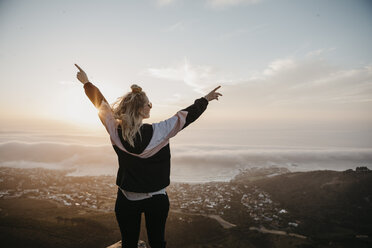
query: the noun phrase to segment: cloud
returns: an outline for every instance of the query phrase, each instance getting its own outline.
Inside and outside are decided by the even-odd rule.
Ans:
[[[202,94],[208,93],[205,91],[213,85],[215,85],[216,79],[215,75],[216,73],[215,69],[210,66],[193,65],[186,60],[185,58],[183,64],[181,64],[169,67],[159,68],[150,68],[147,70],[150,75],[154,77],[159,78],[176,81],[180,81],[191,87],[195,91]]]
[[[263,70],[262,76],[269,76],[274,75],[282,71],[289,70],[295,67],[296,66],[294,60],[289,58],[285,58],[287,59],[281,59],[272,61],[264,71]]]
[[[286,167],[293,171],[300,170],[331,169],[342,170],[359,166],[367,166],[371,169],[372,161],[372,149],[306,149],[294,148],[268,148],[262,149],[246,146],[228,145],[224,144],[218,145],[180,145],[172,144],[172,178],[177,181],[198,181],[229,180],[243,168],[279,166]],[[96,146],[66,145],[46,143],[28,143],[11,142],[0,145],[0,167],[29,168],[35,168],[39,167],[48,169],[71,170],[70,175],[76,176],[91,175],[115,175],[118,168],[117,156],[111,146]]]
[[[184,145],[180,146],[173,146],[172,161],[172,179],[178,181],[202,182],[203,181],[226,181],[234,177],[241,170],[245,168],[260,167],[285,167],[292,171],[325,170],[323,169],[340,170],[344,170],[361,166],[365,166],[372,168],[372,149],[312,149],[306,148],[302,149],[293,147],[291,148],[268,148],[260,149],[247,146],[209,145],[202,146],[193,144],[189,146]]]
[[[302,171],[323,169],[340,170],[344,170],[361,166],[365,166],[372,167],[372,156],[371,149],[328,149],[290,148],[266,148],[260,149],[247,146],[211,145],[199,146],[194,144],[189,146],[182,145],[182,146],[173,147],[172,172],[173,176],[178,179],[186,176],[188,180],[192,180],[192,176],[197,179],[214,178],[225,179],[237,174],[242,169],[256,167],[285,167],[292,171]]]
[[[358,110],[362,111],[361,106],[355,104],[359,103],[372,104],[372,66],[368,65],[357,68],[343,68],[336,66],[314,54],[301,59],[289,58],[278,59],[270,62],[266,68],[261,71],[253,73],[244,80],[229,87],[225,87],[225,91],[224,98],[231,96],[230,99],[224,99],[235,102],[238,111],[242,105],[247,112],[248,109],[265,110],[274,110],[278,113],[282,110],[286,110],[290,109],[299,113],[309,110],[333,111],[340,112]]]
[[[308,52],[306,55],[306,56],[311,57],[318,57],[324,54],[325,53],[331,52],[337,49],[335,48],[329,48],[327,49],[320,49]]]
[[[93,146],[73,145],[53,143],[46,143],[42,142],[36,143],[14,142],[0,143],[0,166],[5,167],[28,168],[34,168],[38,167],[52,169],[74,170],[82,174],[90,175],[105,174],[114,175],[118,165],[116,155],[111,146]]]
[[[372,107],[372,65],[367,65],[354,68],[343,68],[333,64],[321,57],[321,52],[315,52],[302,58],[289,57],[276,59],[268,63],[266,67],[259,71],[249,73],[242,79],[231,76],[226,72],[209,65],[194,65],[186,60],[181,64],[160,68],[151,68],[146,71],[152,76],[177,82],[182,82],[200,94],[207,94],[217,83],[222,86],[220,91],[223,95],[220,102],[225,104],[219,105],[218,112],[224,114],[226,118],[242,121],[253,120],[287,120],[288,124],[292,120],[316,120],[325,123],[329,121],[353,121],[358,124],[362,121],[371,121],[367,109]],[[217,111],[214,116],[219,119]]]

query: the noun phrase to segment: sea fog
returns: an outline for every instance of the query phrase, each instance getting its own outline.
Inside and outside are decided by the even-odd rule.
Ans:
[[[272,131],[264,130],[237,130],[233,132],[225,130],[194,130],[190,131],[186,129],[170,140],[171,154],[171,180],[175,182],[189,182],[228,181],[245,168],[258,167],[285,167],[292,171],[327,170],[344,170],[361,166],[365,166],[372,169],[372,159],[371,132],[314,131],[310,132],[287,130]],[[108,135],[103,132],[93,133],[52,133],[33,131],[35,132],[12,132],[2,131],[0,135],[0,167],[31,168],[39,167],[51,169],[70,170],[69,176],[98,175],[116,175],[118,166],[117,157],[110,143]]]

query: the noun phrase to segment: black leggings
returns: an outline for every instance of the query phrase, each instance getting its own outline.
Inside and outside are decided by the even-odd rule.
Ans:
[[[141,217],[141,213],[144,212],[145,214],[147,234],[150,247],[153,248],[166,248],[165,235],[165,225],[169,210],[169,200],[168,195],[159,194],[143,200],[133,201],[128,200],[121,191],[122,190],[118,189],[117,197],[115,207],[115,212],[121,233],[122,239],[122,248],[137,248],[137,244],[139,239]]]

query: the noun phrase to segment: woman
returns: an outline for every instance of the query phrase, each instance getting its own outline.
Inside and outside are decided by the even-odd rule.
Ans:
[[[138,85],[131,85],[132,91],[122,97],[110,107],[108,103],[97,87],[90,83],[86,74],[79,66],[75,64],[78,69],[77,78],[84,85],[85,93],[99,111],[98,115],[110,136],[113,147],[118,156],[119,166],[116,182],[118,189],[115,207],[115,212],[122,238],[122,247],[137,247],[140,232],[141,212],[145,214],[147,232],[150,246],[154,248],[166,247],[165,234],[165,226],[169,208],[169,200],[165,189],[170,183],[170,156],[169,139],[198,118],[205,110],[209,102],[223,95],[215,91],[221,86],[219,86],[203,97],[195,100],[194,104],[178,112],[172,117],[159,123],[147,124],[142,123],[143,119],[149,118],[152,105],[146,95]]]

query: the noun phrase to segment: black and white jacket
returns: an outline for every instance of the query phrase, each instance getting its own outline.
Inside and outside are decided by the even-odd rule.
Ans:
[[[114,118],[112,110],[108,103],[99,90],[99,89],[89,82],[84,84],[85,93],[99,111],[98,115],[110,136],[111,142],[115,151],[118,156],[119,166],[116,183],[121,189],[132,192],[145,193],[158,191],[167,187],[170,183],[170,161],[171,157],[169,143],[169,139],[173,137],[180,131],[198,118],[205,110],[208,104],[208,100],[203,97],[195,100],[194,104],[177,112],[174,116],[161,122],[149,124],[143,124],[140,129],[142,140],[137,132],[134,142],[134,148],[122,138],[120,122]]]

